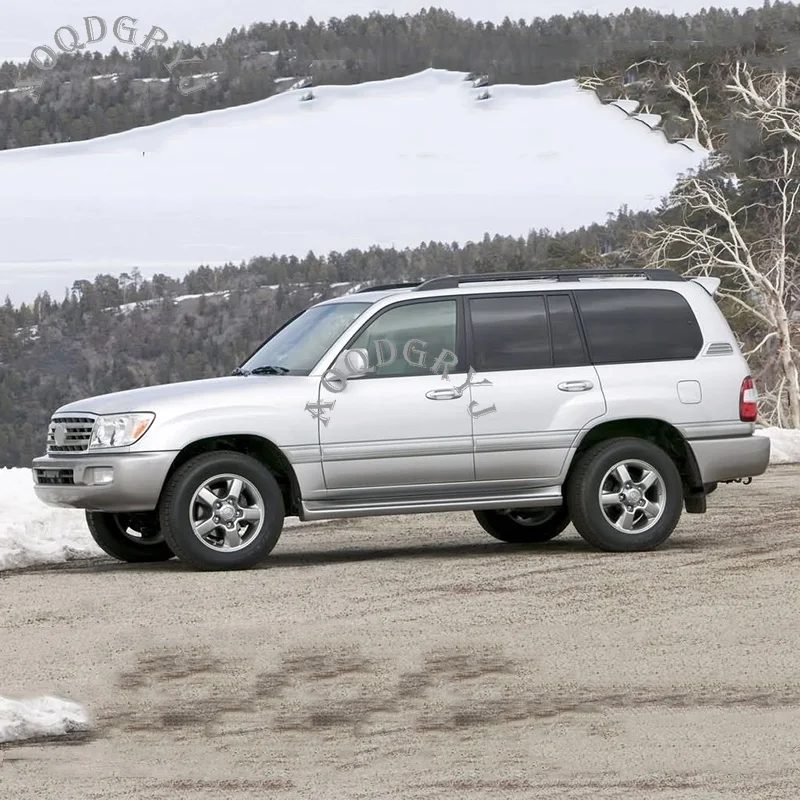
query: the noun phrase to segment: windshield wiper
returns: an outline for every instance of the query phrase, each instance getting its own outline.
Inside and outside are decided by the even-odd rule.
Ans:
[[[277,366],[269,366],[261,366],[255,368],[249,373],[253,375],[281,375],[289,373],[291,371],[285,367]]]
[[[233,376],[246,376],[250,375],[250,372],[240,369],[242,368],[237,367],[231,374]]]

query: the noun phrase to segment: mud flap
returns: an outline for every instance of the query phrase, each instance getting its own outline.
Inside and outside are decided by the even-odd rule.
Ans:
[[[701,514],[706,513],[707,507],[707,496],[706,492],[701,490],[701,491],[692,492],[686,494],[684,499],[685,509],[688,514]]]

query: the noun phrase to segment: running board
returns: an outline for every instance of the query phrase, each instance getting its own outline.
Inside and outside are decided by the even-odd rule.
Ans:
[[[562,506],[563,498],[559,487],[547,487],[523,494],[481,496],[452,498],[436,498],[382,502],[375,500],[355,503],[351,500],[333,501],[307,501],[302,503],[301,520],[306,521],[355,517],[363,517],[479,510],[553,507]]]

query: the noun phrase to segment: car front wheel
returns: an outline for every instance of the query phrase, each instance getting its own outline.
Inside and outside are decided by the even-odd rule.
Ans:
[[[543,543],[560,535],[570,523],[569,515],[565,506],[549,508],[512,509],[507,511],[474,511],[476,518],[485,531],[497,539],[508,543],[523,544]]]
[[[250,568],[264,560],[274,547],[281,534],[285,515],[283,499],[279,485],[269,470],[254,458],[232,451],[222,451],[199,455],[180,467],[169,480],[161,501],[160,518],[167,542],[180,560],[199,570],[233,570]]]

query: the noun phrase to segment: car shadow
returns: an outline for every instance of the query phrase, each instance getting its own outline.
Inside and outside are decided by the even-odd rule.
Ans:
[[[265,561],[251,569],[264,570],[369,562],[413,560],[425,561],[507,557],[578,555],[589,555],[593,558],[667,557],[674,552],[701,552],[717,547],[714,539],[674,536],[657,550],[646,553],[609,553],[600,551],[587,544],[584,540],[573,536],[539,544],[521,545],[490,541],[383,546],[379,547],[365,545],[360,547],[295,549],[282,552],[279,545]],[[197,572],[193,568],[175,560],[165,562],[142,564],[125,564],[103,557],[73,560],[58,564],[33,566],[0,573],[0,577],[28,573],[69,572],[81,574],[96,574],[112,572],[145,572],[152,573]]]

